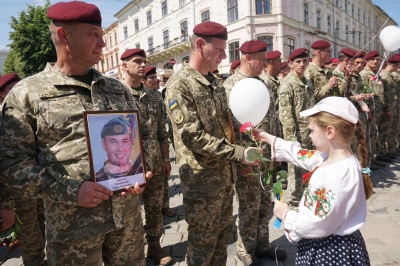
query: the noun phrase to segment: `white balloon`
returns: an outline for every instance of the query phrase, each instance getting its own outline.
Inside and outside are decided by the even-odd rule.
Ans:
[[[238,121],[243,124],[247,122],[251,122],[254,126],[260,123],[267,113],[270,103],[270,97],[269,92],[267,88],[264,83],[259,80],[252,78],[248,78],[241,80],[234,85],[230,94],[229,104],[233,114]]]
[[[400,48],[400,29],[395,26],[388,26],[384,28],[381,30],[379,37],[386,51],[391,52],[392,52]]]

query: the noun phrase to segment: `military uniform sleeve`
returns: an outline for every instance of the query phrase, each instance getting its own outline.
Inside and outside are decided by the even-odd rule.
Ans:
[[[178,145],[184,145],[192,152],[196,154],[221,160],[226,159],[240,161],[243,159],[244,148],[238,145],[231,144],[226,138],[218,138],[212,135],[205,130],[207,119],[216,119],[198,109],[191,93],[190,92],[193,88],[181,81],[177,80],[171,84],[170,83],[166,89],[165,100],[166,108],[173,125],[174,129],[175,146],[177,146],[177,135],[179,135],[181,143]],[[206,103],[197,103],[201,105]]]
[[[317,101],[321,100],[322,99],[331,95],[331,89],[328,82],[326,82],[326,84],[321,86],[321,85],[317,78],[317,75],[319,75],[319,72],[317,70],[313,69],[307,69],[304,74],[304,77],[307,79],[311,80],[314,88],[314,94]],[[325,76],[324,77],[326,80]]]
[[[283,127],[283,131],[285,139],[290,140],[297,140],[295,132],[296,130],[295,126],[296,122],[293,116],[294,112],[293,110],[294,98],[293,90],[290,85],[283,83],[279,90],[279,118]]]
[[[76,204],[77,200],[77,194],[80,186],[83,181],[74,179],[67,175],[65,169],[59,164],[55,163],[42,166],[38,163],[39,159],[38,157],[39,151],[36,142],[37,140],[35,120],[35,116],[38,112],[36,105],[28,100],[28,93],[15,93],[16,86],[7,97],[6,107],[3,115],[2,126],[0,134],[0,159],[0,174],[1,180],[4,185],[13,187],[19,189],[24,197],[48,197],[55,201],[61,201],[71,204]]]
[[[166,129],[167,118],[166,109],[161,97],[159,99],[159,106],[160,114],[157,119],[157,140],[158,140],[160,144],[168,144],[168,133]]]

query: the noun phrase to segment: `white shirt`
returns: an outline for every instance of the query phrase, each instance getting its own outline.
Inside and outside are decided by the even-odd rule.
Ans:
[[[365,193],[361,169],[358,159],[353,155],[348,158],[336,163],[318,168],[328,155],[317,151],[303,150],[298,142],[291,142],[277,139],[274,146],[276,159],[278,161],[287,161],[305,169],[310,171],[318,167],[311,177],[299,205],[299,212],[293,211],[288,211],[284,217],[283,226],[285,234],[289,241],[296,242],[303,238],[320,238],[328,236],[332,234],[339,235],[348,235],[356,231],[365,223],[367,210]]]

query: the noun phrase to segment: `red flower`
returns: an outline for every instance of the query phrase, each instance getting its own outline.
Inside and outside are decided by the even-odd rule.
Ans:
[[[370,78],[371,81],[375,81],[377,79],[375,75],[372,75]]]
[[[299,153],[302,157],[303,156],[307,155],[308,151],[307,149],[302,149],[298,151],[298,155]]]
[[[240,127],[240,131],[241,133],[245,133],[250,132],[253,128],[253,124],[252,126],[251,122],[247,122],[245,123]]]

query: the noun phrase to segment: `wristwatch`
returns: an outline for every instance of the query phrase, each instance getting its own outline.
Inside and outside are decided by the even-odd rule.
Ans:
[[[164,162],[171,162],[171,159],[170,158],[166,158],[165,157]]]

